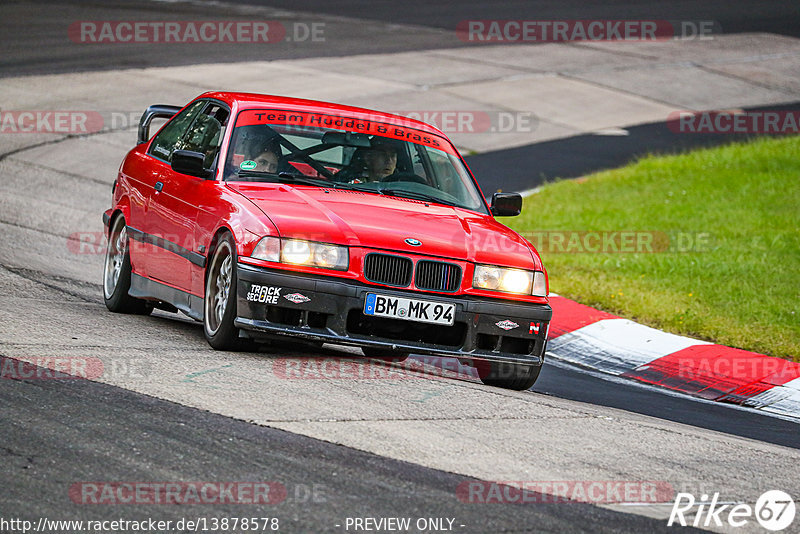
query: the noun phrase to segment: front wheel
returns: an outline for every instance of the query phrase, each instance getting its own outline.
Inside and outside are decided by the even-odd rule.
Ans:
[[[526,390],[533,386],[539,376],[541,370],[541,366],[526,365],[503,362],[480,362],[477,366],[481,381],[486,385],[519,391]]]
[[[239,337],[239,330],[233,325],[236,315],[236,290],[237,286],[235,245],[232,237],[226,233],[218,242],[213,252],[206,277],[206,284],[204,303],[204,332],[209,345],[218,350],[236,350],[242,346],[242,341]]]
[[[132,272],[128,243],[127,228],[124,217],[120,215],[115,218],[110,229],[104,266],[103,283],[105,305],[111,312],[147,315],[152,312],[153,306],[145,301],[131,297],[128,293],[130,288]]]

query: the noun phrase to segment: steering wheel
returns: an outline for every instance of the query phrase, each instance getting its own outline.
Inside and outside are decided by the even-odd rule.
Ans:
[[[387,176],[380,180],[382,182],[400,182],[398,181],[414,182],[426,185],[429,185],[426,179],[414,173],[410,172],[405,172],[403,173],[394,173]]]

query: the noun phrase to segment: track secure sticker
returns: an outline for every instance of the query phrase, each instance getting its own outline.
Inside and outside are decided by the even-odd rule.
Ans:
[[[257,167],[257,163],[255,161],[251,160],[246,160],[241,162],[239,166],[241,170],[252,170],[256,168]]]
[[[280,295],[281,287],[252,284],[250,290],[246,296],[246,300],[250,302],[255,302],[269,304],[276,304]]]

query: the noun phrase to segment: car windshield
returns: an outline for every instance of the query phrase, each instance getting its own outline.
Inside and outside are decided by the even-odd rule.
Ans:
[[[469,173],[451,144],[442,137],[408,127],[381,121],[360,119],[319,113],[303,113],[274,110],[246,110],[239,113],[232,135],[224,171],[225,181],[259,181],[354,189],[379,194],[409,198],[485,212],[485,204]]]

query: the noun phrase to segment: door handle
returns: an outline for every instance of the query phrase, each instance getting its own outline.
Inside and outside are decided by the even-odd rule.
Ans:
[[[163,183],[159,181],[157,183],[156,181],[155,188],[154,186],[156,192],[158,193],[162,191],[163,187]]]

